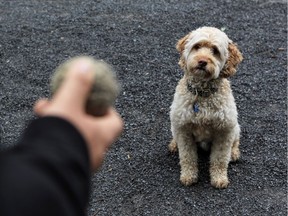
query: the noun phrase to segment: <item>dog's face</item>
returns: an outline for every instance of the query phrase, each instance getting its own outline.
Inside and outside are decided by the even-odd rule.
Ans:
[[[232,43],[232,42],[225,33],[220,30],[216,28],[210,27],[202,27],[190,33],[178,41],[176,48],[181,53],[179,64],[185,72],[187,76],[191,76],[199,80],[206,81],[220,77],[224,77],[226,78],[234,74],[235,74],[237,65],[243,60],[242,56],[236,45]]]

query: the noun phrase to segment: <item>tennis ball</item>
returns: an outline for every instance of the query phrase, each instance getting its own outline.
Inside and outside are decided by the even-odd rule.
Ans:
[[[70,59],[66,61],[57,67],[51,78],[51,90],[52,96],[55,94],[63,82],[67,73],[71,68],[76,61],[81,60],[87,61],[87,63],[92,65],[93,71],[95,77],[94,81],[93,86],[87,100],[86,107],[86,113],[96,116],[102,116],[106,114],[108,108],[115,105],[115,101],[119,93],[119,85],[114,72],[111,66],[101,60],[97,60],[92,57],[88,56],[79,56]]]

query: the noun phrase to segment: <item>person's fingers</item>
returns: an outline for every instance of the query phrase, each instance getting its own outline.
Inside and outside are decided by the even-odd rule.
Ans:
[[[78,108],[84,109],[88,95],[91,89],[94,79],[93,71],[93,66],[91,62],[86,59],[82,58],[76,61],[71,64],[64,81],[59,89],[55,94],[53,99],[54,103],[60,104],[70,109],[80,109]]]
[[[49,102],[48,99],[41,99],[37,101],[36,102],[33,107],[33,110],[36,115],[41,116],[45,115],[47,107],[49,106]]]
[[[106,128],[109,128],[109,132],[111,135],[111,137],[109,137],[113,140],[111,140],[113,143],[122,132],[123,128],[123,121],[119,114],[113,109],[111,109],[113,108],[109,109],[105,119],[102,120],[105,121],[106,121]]]
[[[110,109],[109,111],[110,115],[112,115],[115,120],[114,121],[114,125],[117,131],[115,132],[119,133],[116,135],[120,135],[122,133],[123,129],[123,124],[124,126],[123,120],[120,116],[118,112],[117,113],[114,109]]]
[[[106,117],[107,121],[109,121],[108,124],[111,124],[111,127],[109,127],[115,131],[115,134],[119,135],[122,132],[123,128],[123,121],[118,112],[113,108],[109,108],[105,117]]]
[[[121,118],[118,113],[114,110],[113,109],[109,109],[107,114],[105,116],[99,117],[90,117],[86,119],[86,126],[89,126],[89,128],[95,128],[91,130],[93,130],[101,134],[102,135],[96,138],[101,139],[101,143],[105,144],[105,148],[112,144],[117,138],[121,133],[123,129],[123,122]],[[94,135],[96,135],[92,133],[87,136],[88,140],[94,140]]]

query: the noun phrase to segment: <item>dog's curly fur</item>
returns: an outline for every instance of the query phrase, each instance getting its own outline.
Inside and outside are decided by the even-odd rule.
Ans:
[[[229,82],[227,78],[235,74],[237,65],[243,60],[242,55],[235,44],[231,41],[225,33],[218,29],[213,27],[202,27],[191,32],[177,42],[176,47],[180,54],[179,66],[184,70],[184,77],[179,81],[174,97],[170,112],[171,128],[173,138],[169,146],[170,151],[175,152],[178,146],[181,169],[180,182],[187,186],[197,182],[198,176],[197,151],[197,147],[200,146],[206,149],[211,148],[210,159],[210,170],[211,184],[217,188],[226,188],[229,183],[227,172],[229,161],[236,161],[240,156],[239,146],[240,134],[240,127],[237,120],[238,116],[237,109]],[[200,94],[202,90],[206,95]]]

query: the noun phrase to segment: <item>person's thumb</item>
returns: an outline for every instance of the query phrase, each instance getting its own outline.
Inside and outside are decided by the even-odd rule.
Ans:
[[[84,58],[80,58],[71,64],[64,80],[58,91],[54,94],[53,103],[64,107],[70,110],[73,109],[84,109],[86,104],[87,98],[92,86],[94,79],[93,67],[92,62]]]

